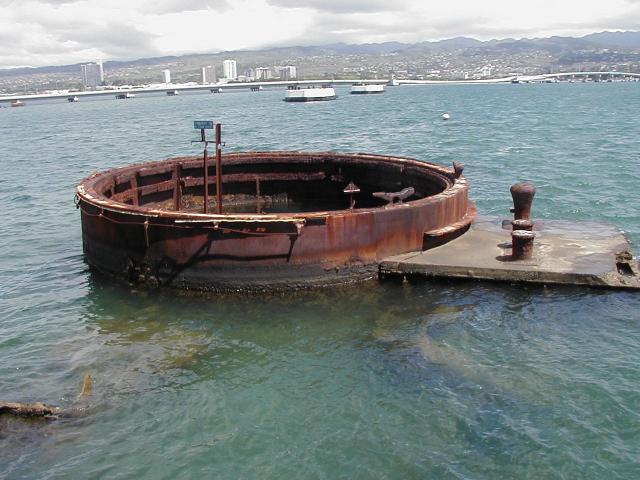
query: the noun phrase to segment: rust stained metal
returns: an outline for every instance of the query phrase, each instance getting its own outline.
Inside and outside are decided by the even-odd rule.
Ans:
[[[529,183],[524,182],[512,185],[510,189],[514,204],[514,208],[513,211],[515,220],[531,220],[531,209],[534,196],[536,192],[536,187]]]
[[[203,183],[204,187],[203,192],[204,199],[203,204],[203,213],[206,214],[208,213],[208,206],[209,202],[208,199],[209,193],[208,184],[209,186],[208,174],[209,170],[208,165],[208,153],[206,137],[205,131],[203,128],[201,131],[201,140],[204,145],[203,156]]]
[[[215,181],[222,198],[215,201],[218,207],[235,195],[253,195],[256,203],[245,213],[205,213],[185,209],[185,196],[203,198],[204,184],[202,158],[179,158],[109,170],[86,178],[77,188],[82,220],[84,250],[89,263],[101,271],[134,281],[188,288],[218,290],[290,288],[349,280],[375,271],[377,261],[390,255],[429,248],[426,236],[444,242],[467,230],[476,210],[468,198],[468,183],[459,171],[412,159],[366,154],[287,152],[245,152],[224,154],[225,176],[216,175]],[[260,213],[260,206],[269,195],[283,193],[305,206],[301,211],[294,205],[278,213]],[[371,194],[376,191],[398,191],[410,188],[415,189],[408,201],[386,206]],[[335,180],[352,177],[360,191],[348,193],[357,198],[358,208],[349,208],[342,199],[344,184]]]
[[[112,194],[110,198],[117,202],[124,202],[133,201],[134,206],[139,205],[139,197],[166,191],[174,191],[176,187],[174,178],[154,184],[137,187],[134,179],[131,182],[132,187],[119,193]],[[258,181],[292,181],[299,180],[303,181],[314,180],[323,180],[327,175],[319,171],[318,173],[285,173],[263,174],[259,177]],[[227,174],[221,180],[226,183],[256,182],[256,176],[253,174]],[[203,186],[205,182],[203,178],[190,176],[180,177],[181,187],[186,188]],[[210,176],[207,181],[210,185]],[[217,184],[217,178],[215,180]]]
[[[511,223],[513,231],[514,230],[521,230],[532,231],[533,229],[533,223],[531,220],[519,219],[517,220],[513,220]]]
[[[343,189],[343,193],[349,195],[349,207],[351,210],[355,208],[355,202],[354,195],[360,193],[361,191],[359,187],[352,181],[350,181],[348,185]]]
[[[459,178],[462,174],[464,169],[464,165],[462,163],[454,161],[453,164],[454,176],[455,178]]]
[[[511,235],[512,241],[512,260],[531,260],[533,257],[533,250],[535,234],[534,232],[526,230],[513,230]]]
[[[512,260],[531,260],[533,257],[535,232],[533,232],[533,223],[531,220],[531,210],[532,204],[536,191],[536,187],[532,184],[524,182],[512,185],[510,189],[514,204],[513,212],[515,219],[511,222],[512,226]]]
[[[371,194],[375,197],[380,198],[386,201],[390,205],[397,203],[402,203],[406,199],[415,194],[415,189],[412,187],[408,187],[398,192],[374,192]]]
[[[215,140],[216,150],[216,187],[217,209],[217,214],[222,214],[222,174],[221,151],[221,146],[222,142],[221,137],[221,124],[217,122],[215,132],[216,136]],[[205,180],[205,190],[208,188],[208,184]]]

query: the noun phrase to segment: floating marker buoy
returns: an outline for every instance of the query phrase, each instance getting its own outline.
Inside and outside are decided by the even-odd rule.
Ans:
[[[449,120],[450,118],[450,114],[448,113],[443,113],[442,115],[442,119],[445,120]]]

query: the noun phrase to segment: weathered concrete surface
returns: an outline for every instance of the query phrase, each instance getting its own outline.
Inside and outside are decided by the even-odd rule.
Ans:
[[[631,251],[630,244],[622,233],[615,226],[605,223],[544,220],[534,221],[535,238],[533,259],[526,261],[511,261],[511,224],[507,222],[508,228],[503,228],[501,219],[490,217],[481,217],[476,219],[467,233],[445,245],[422,252],[416,252],[390,257],[380,263],[379,272],[381,278],[393,276],[474,279],[495,281],[552,284],[579,285],[610,288],[640,289],[637,259],[632,260],[632,271],[625,274],[619,273],[616,264],[616,252]]]

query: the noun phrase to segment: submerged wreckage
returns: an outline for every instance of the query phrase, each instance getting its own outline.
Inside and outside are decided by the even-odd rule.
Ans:
[[[443,243],[466,231],[475,215],[475,208],[468,198],[468,183],[462,175],[462,164],[446,168],[414,159],[364,154],[281,152],[226,153],[221,161],[220,127],[218,123],[216,134],[215,162],[208,160],[206,146],[204,157],[178,158],[111,169],[88,177],[77,187],[77,205],[81,211],[84,250],[87,261],[99,271],[138,283],[169,285],[179,288],[209,290],[256,290],[325,285],[376,275],[379,260],[392,255],[419,250]],[[202,129],[202,141],[208,143]]]
[[[612,225],[595,223],[532,221],[530,215],[535,186],[517,183],[512,189],[515,220],[476,218],[476,208],[468,197],[469,186],[459,162],[448,168],[415,159],[365,154],[289,152],[252,152],[226,153],[222,163],[220,123],[216,125],[215,161],[209,159],[205,131],[214,127],[213,122],[195,122],[205,146],[203,157],[187,157],[127,166],[91,175],[77,187],[77,205],[81,212],[84,253],[89,264],[101,272],[141,284],[214,291],[284,290],[344,283],[374,276],[404,278],[426,277],[476,279],[546,284],[561,284],[640,289],[640,275],[626,238]]]

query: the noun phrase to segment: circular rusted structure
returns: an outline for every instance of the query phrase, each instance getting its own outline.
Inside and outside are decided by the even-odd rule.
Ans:
[[[215,162],[208,162],[208,213],[204,213],[204,171],[202,158],[188,157],[133,165],[94,174],[77,186],[77,203],[81,211],[84,251],[88,263],[99,271],[138,283],[215,291],[285,289],[332,284],[376,275],[378,261],[392,255],[429,248],[444,243],[466,231],[475,214],[475,207],[468,199],[468,181],[461,175],[462,167],[447,168],[413,159],[363,154],[287,152],[244,152],[225,154],[222,164],[222,214],[217,214]]]

